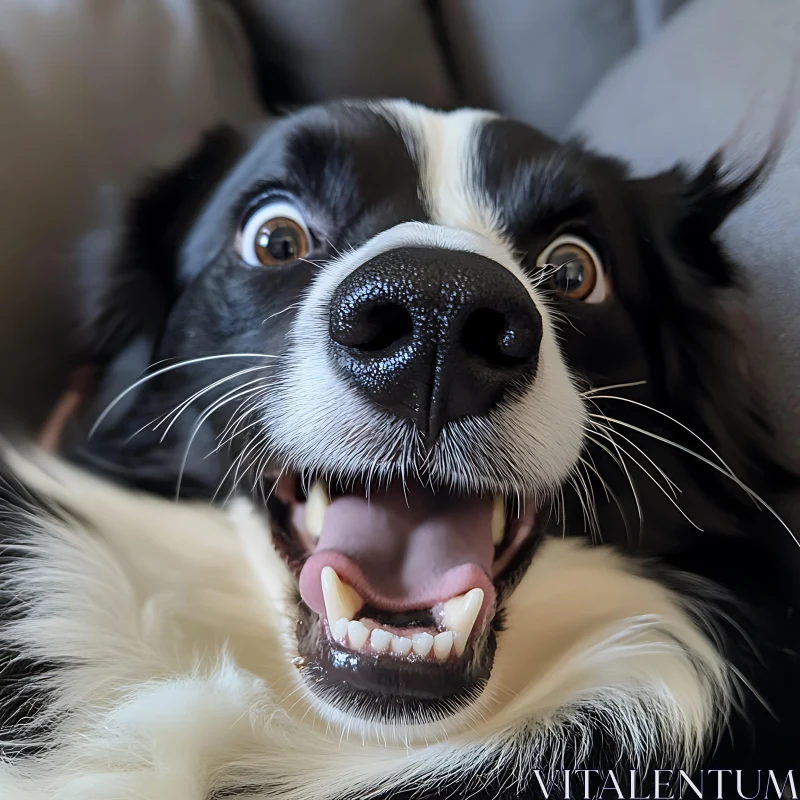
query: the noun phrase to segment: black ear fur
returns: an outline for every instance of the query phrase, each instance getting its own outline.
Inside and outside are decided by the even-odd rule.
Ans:
[[[192,224],[217,186],[246,148],[244,138],[226,126],[206,133],[195,152],[175,168],[151,178],[122,214],[116,224],[96,235],[83,266],[87,310],[79,362],[98,365],[101,374],[98,394],[70,421],[62,442],[70,459],[127,484],[165,494],[174,493],[182,453],[176,453],[174,447],[153,445],[151,439],[143,435],[130,440],[130,429],[123,421],[125,413],[140,403],[140,392],[132,392],[90,440],[89,431],[101,412],[150,367],[170,309],[177,297],[177,266],[179,251]],[[198,471],[190,465],[182,482],[184,495],[204,495],[217,476],[209,462]]]
[[[782,467],[765,417],[744,340],[749,326],[741,292],[747,284],[735,264],[716,238],[719,227],[762,183],[777,158],[772,149],[755,169],[732,181],[723,171],[721,154],[717,154],[692,178],[683,168],[632,183],[635,196],[629,206],[638,217],[639,229],[646,232],[639,244],[647,282],[660,306],[641,314],[637,322],[662,383],[657,389],[667,410],[709,441],[740,478],[757,490],[785,490],[797,484],[795,476]]]
[[[243,140],[232,128],[221,126],[205,135],[196,150],[178,166],[147,181],[136,197],[117,215],[122,217],[88,238],[84,245],[81,274],[82,292],[85,299],[80,352],[80,360],[106,365],[138,334],[157,336],[176,294],[175,280],[177,252],[193,221],[217,184],[243,152]]]

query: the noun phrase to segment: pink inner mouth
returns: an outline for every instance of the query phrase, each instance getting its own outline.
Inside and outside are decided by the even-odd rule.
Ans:
[[[380,612],[403,614],[432,611],[437,618],[446,602],[480,588],[483,599],[473,630],[481,630],[490,620],[495,604],[494,579],[505,567],[534,528],[533,507],[505,522],[505,538],[498,547],[492,537],[493,497],[438,492],[420,484],[392,483],[389,487],[372,490],[368,498],[363,486],[348,492],[335,491],[315,526],[308,523],[310,501],[298,501],[296,478],[284,477],[279,483],[276,496],[291,509],[291,524],[310,553],[299,576],[300,592],[305,603],[323,619],[327,619],[323,574],[330,567],[342,582],[355,590],[363,601],[365,614],[370,607]],[[316,527],[317,539],[310,535],[309,527]],[[388,621],[382,627],[397,632]],[[331,627],[337,620],[326,620]]]
[[[437,494],[419,485],[403,488],[399,485],[372,492],[369,499],[358,495],[347,495],[333,499],[328,509],[316,549],[304,565],[300,577],[300,591],[304,601],[318,614],[324,614],[325,608],[321,586],[321,572],[326,565],[332,567],[342,580],[357,590],[367,603],[388,611],[426,609],[477,587],[484,590],[484,609],[491,608],[494,602],[494,589],[491,578],[495,550],[491,534],[492,500],[488,497],[468,497]]]

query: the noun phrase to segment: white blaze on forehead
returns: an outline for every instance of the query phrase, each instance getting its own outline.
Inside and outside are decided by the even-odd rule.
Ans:
[[[377,111],[385,116],[403,138],[411,156],[417,164],[420,175],[420,195],[433,223],[447,227],[474,231],[498,245],[508,246],[495,212],[480,191],[476,173],[477,157],[476,149],[482,130],[488,122],[498,118],[494,113],[480,110],[464,109],[452,112],[436,111],[404,101],[388,101],[375,107]]]

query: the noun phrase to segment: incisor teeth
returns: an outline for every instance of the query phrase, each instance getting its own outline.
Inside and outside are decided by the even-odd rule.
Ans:
[[[350,622],[363,605],[363,599],[353,588],[342,582],[333,568],[326,566],[321,570],[321,582],[328,623],[345,618]]]
[[[391,651],[394,654],[404,656],[408,656],[412,649],[412,640],[406,637],[392,636]]]
[[[304,509],[305,515],[304,519],[306,531],[315,541],[319,539],[322,533],[325,514],[330,504],[330,500],[328,488],[326,482],[322,480],[317,480],[312,486],[308,494]]]
[[[345,643],[347,641],[348,631],[348,620],[343,617],[337,621],[333,627],[333,634],[334,638],[341,643]]]
[[[434,637],[434,651],[436,658],[440,661],[444,661],[448,659],[452,650],[454,639],[453,631],[445,631]]]
[[[389,649],[393,638],[392,634],[380,628],[376,628],[372,632],[370,639],[370,643],[373,649],[377,652],[384,652]]]
[[[434,637],[428,633],[420,633],[412,636],[412,648],[414,653],[419,656],[425,658],[430,652],[434,643]]]
[[[360,621],[352,620],[348,624],[348,636],[351,647],[357,650],[361,649],[366,643],[369,636],[369,630]]]
[[[505,505],[504,498],[500,495],[495,495],[493,499],[492,508],[491,526],[492,540],[495,546],[500,545],[504,537],[506,524],[505,513]]]
[[[455,597],[444,603],[442,621],[445,627],[454,634],[454,641],[457,655],[462,655],[483,603],[484,593],[481,588],[474,588],[463,595]]]

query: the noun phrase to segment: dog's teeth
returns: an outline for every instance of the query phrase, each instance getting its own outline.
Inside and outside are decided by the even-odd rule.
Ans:
[[[505,534],[506,520],[504,498],[500,495],[495,495],[493,499],[492,508],[491,526],[492,540],[495,546],[499,546],[503,540]]]
[[[305,515],[304,519],[306,531],[310,537],[316,541],[321,537],[325,515],[330,503],[329,491],[326,482],[322,480],[318,480],[312,485],[308,494],[304,509]]]
[[[377,628],[372,631],[370,638],[370,643],[373,649],[377,652],[384,652],[388,650],[392,642],[393,637],[391,633],[379,628]]]
[[[333,568],[327,566],[322,569],[321,576],[321,582],[327,618],[330,624],[331,620],[337,621],[344,617],[350,622],[363,605],[363,599],[353,588],[342,582]]]
[[[449,657],[453,647],[454,636],[452,631],[445,631],[434,637],[434,651],[436,658],[440,661],[446,661]]]
[[[366,643],[369,636],[369,631],[365,625],[359,621],[355,620],[351,620],[348,624],[348,636],[351,647],[356,650],[363,648]]]
[[[391,647],[391,653],[402,656],[408,656],[412,649],[412,640],[406,637],[392,636]]]
[[[428,656],[434,644],[434,637],[428,633],[420,633],[412,636],[412,649],[415,654],[423,658]]]
[[[333,627],[333,638],[341,643],[346,643],[348,636],[348,621],[344,616],[337,621]]]
[[[445,627],[454,634],[454,641],[457,655],[462,655],[483,603],[485,593],[479,588],[474,588],[465,594],[455,597],[444,603],[442,621]]]

